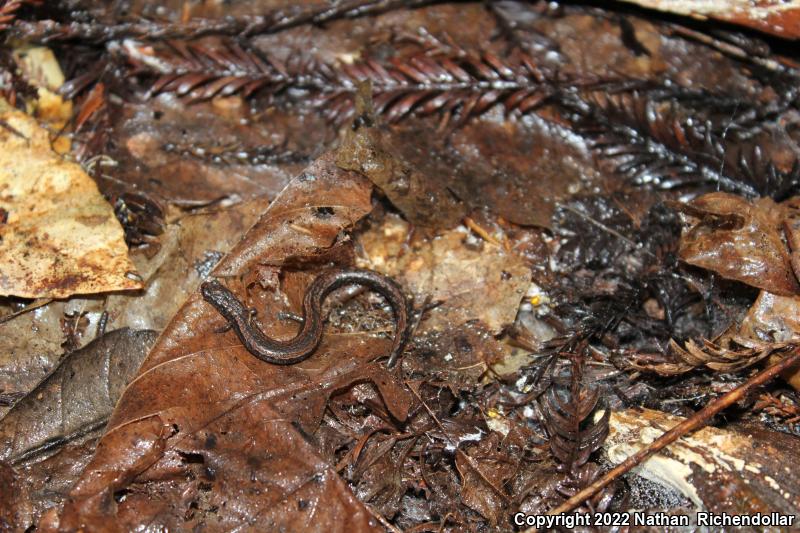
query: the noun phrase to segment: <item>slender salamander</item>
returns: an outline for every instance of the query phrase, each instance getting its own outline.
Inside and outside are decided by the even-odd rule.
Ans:
[[[399,285],[391,279],[370,270],[355,268],[336,268],[324,271],[313,281],[306,291],[303,302],[303,321],[301,330],[294,338],[284,341],[268,337],[256,326],[251,323],[249,309],[227,288],[217,280],[210,280],[201,285],[202,297],[210,304],[229,322],[248,351],[258,358],[268,363],[284,365],[299,363],[311,355],[320,343],[323,329],[322,304],[326,296],[339,287],[350,284],[363,285],[384,296],[392,307],[396,322],[394,340],[387,365],[391,368],[400,356],[410,335],[409,318],[411,314],[409,302]]]

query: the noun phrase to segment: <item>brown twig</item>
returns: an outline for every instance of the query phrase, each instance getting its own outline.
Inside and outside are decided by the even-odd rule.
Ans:
[[[708,404],[704,408],[663,434],[646,447],[640,450],[609,471],[603,476],[567,500],[559,506],[549,511],[547,515],[555,515],[565,513],[572,510],[618,478],[640,464],[648,458],[685,435],[698,429],[707,424],[713,416],[745,397],[750,391],[766,383],[788,368],[800,362],[800,348],[778,363],[769,367],[751,378],[741,385]],[[536,531],[532,528],[529,532]]]
[[[13,23],[16,17],[17,12],[24,4],[37,5],[42,4],[41,0],[0,0],[0,32],[10,27]]]
[[[163,23],[145,20],[125,21],[112,25],[95,22],[83,22],[73,21],[62,23],[53,20],[17,21],[12,29],[13,37],[30,42],[45,43],[53,41],[78,40],[99,44],[126,38],[135,38],[150,41],[169,39],[194,39],[209,35],[223,35],[244,37],[268,33],[275,33],[303,25],[318,25],[341,18],[355,18],[383,13],[387,11],[420,7],[436,0],[348,0],[331,6],[292,7],[270,11],[263,15],[237,18],[227,17],[218,20],[198,18],[176,23]]]
[[[413,394],[427,412],[434,422],[442,432],[444,436],[455,449],[457,454],[460,453],[464,458],[466,462],[481,479],[485,483],[501,498],[506,502],[510,501],[508,495],[499,487],[489,479],[469,455],[458,449],[458,442],[450,434],[431,408],[427,404],[413,387],[408,386],[408,390]]]

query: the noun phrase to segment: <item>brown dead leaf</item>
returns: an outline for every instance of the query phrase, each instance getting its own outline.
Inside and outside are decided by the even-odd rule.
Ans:
[[[5,323],[0,324],[0,389],[7,393],[26,394],[42,380],[58,362],[64,351],[61,345],[64,339],[64,333],[61,324],[61,319],[64,315],[64,302],[53,302],[44,308],[40,308],[41,312],[26,312]],[[6,408],[0,408],[0,414],[4,413]],[[54,311],[56,305],[59,311]]]
[[[800,197],[795,197],[784,202],[789,213],[784,221],[784,229],[790,250],[791,250],[791,256],[790,260],[795,276],[800,280]]]
[[[767,431],[741,433],[712,427],[707,427],[680,439],[644,462],[635,469],[636,474],[681,493],[699,507],[707,511],[741,514],[780,512],[800,516],[800,502],[798,478],[788,466],[796,462],[796,438],[775,432]],[[610,419],[610,432],[602,450],[611,463],[617,464],[651,442],[684,419],[658,411],[646,409],[632,409],[612,413]]]
[[[25,518],[30,515],[31,511],[30,506],[27,502],[27,495],[21,486],[12,468],[4,463],[0,462],[0,495],[4,495],[0,500],[0,529],[11,531],[16,528],[19,529],[19,524],[25,523]]]
[[[466,213],[464,206],[440,183],[441,175],[424,171],[431,170],[428,165],[419,166],[416,159],[425,159],[425,155],[406,157],[409,151],[427,153],[428,146],[415,141],[408,143],[400,141],[389,129],[382,127],[362,127],[354,132],[350,132],[338,154],[336,162],[341,168],[357,171],[365,175],[384,192],[393,205],[404,214],[409,221],[418,226],[439,229],[447,229],[457,225]],[[403,155],[399,153],[400,148],[407,153]]]
[[[781,296],[762,291],[756,301],[749,310],[740,327],[740,335],[747,338],[770,343],[800,343],[800,296]],[[800,391],[800,370],[789,369],[781,375],[793,388]],[[775,354],[770,357],[769,362],[773,364],[779,360],[781,355]]]
[[[334,154],[325,154],[304,170],[273,202],[261,218],[247,233],[241,241],[215,269],[214,274],[221,277],[228,277],[241,275],[258,266],[281,266],[294,258],[323,256],[336,241],[342,229],[351,225],[370,211],[372,187],[369,181],[352,172],[343,172],[334,166]]]
[[[800,3],[795,0],[768,0],[756,2],[748,0],[623,0],[644,7],[684,15],[703,20],[710,18],[745,26],[786,38],[795,39],[800,37]]]
[[[693,226],[682,234],[679,253],[682,260],[690,264],[711,270],[726,278],[739,281],[775,294],[786,295],[800,294],[800,285],[792,269],[788,249],[782,238],[782,225],[788,213],[783,204],[776,204],[769,198],[762,198],[751,202],[733,194],[718,192],[704,195],[686,205],[677,207],[696,221]]]
[[[137,371],[157,336],[153,330],[132,331],[126,328],[110,332],[69,355],[54,371],[25,397],[18,401],[0,421],[0,460],[12,461],[47,444],[66,442],[97,424],[102,424],[110,414],[124,388]]]
[[[422,302],[426,298],[441,304],[430,312],[421,329],[443,329],[477,319],[485,324],[491,334],[498,334],[507,325],[513,322],[521,300],[530,282],[530,271],[523,259],[505,251],[500,247],[477,239],[463,227],[418,244],[412,253],[406,253],[403,246],[408,230],[406,223],[397,218],[387,217],[385,223],[361,234],[359,241],[366,255],[365,265],[402,280]]]
[[[378,525],[314,446],[312,436],[329,396],[356,383],[372,383],[395,416],[403,418],[412,400],[393,377],[368,360],[385,353],[390,341],[361,332],[336,335],[328,330],[316,354],[299,365],[279,366],[261,362],[246,351],[233,332],[218,333],[227,322],[195,293],[171,322],[118,403],[94,457],[71,492],[55,527],[69,529],[74,527],[132,529],[146,525],[179,529],[196,528],[228,529],[245,525],[263,530],[320,531],[368,531]],[[361,177],[334,167],[330,156],[322,157],[288,186],[234,251],[221,270],[241,272],[261,264],[281,264],[291,257],[298,263],[316,259],[337,242],[337,235],[369,210],[370,184]],[[269,333],[275,328],[274,310],[285,310],[288,297],[252,286],[250,301],[269,304],[260,321]],[[288,275],[283,287],[300,287],[310,276]],[[319,206],[317,198],[331,199],[331,204]],[[321,208],[334,205],[333,213]]]
[[[447,384],[453,390],[471,390],[490,369],[495,370],[494,364],[504,359],[510,351],[507,345],[499,342],[480,321],[475,320],[449,328],[440,332],[433,332],[418,337],[415,343],[414,355],[420,354],[420,358],[408,356],[404,359],[404,368],[413,375],[424,375]]]
[[[509,497],[501,490],[506,481],[513,476],[518,468],[518,461],[511,455],[503,444],[503,435],[493,431],[488,437],[481,440],[477,445],[473,446],[467,451],[459,451],[456,456],[456,465],[462,478],[462,486],[461,499],[466,505],[475,510],[487,519],[492,527],[497,527],[503,518],[508,505]]]
[[[173,95],[161,95],[140,101],[119,103],[108,99],[110,126],[103,134],[114,140],[102,152],[117,162],[114,178],[166,202],[184,206],[207,205],[225,197],[246,199],[267,195],[274,197],[325,145],[325,128],[311,126],[292,112],[281,112],[272,107],[256,117],[248,111],[249,105],[242,99],[237,97],[193,104],[187,109]],[[102,185],[104,194],[118,186],[113,181],[104,181]]]
[[[64,84],[65,79],[55,55],[49,48],[38,46],[25,46],[15,50],[13,54],[15,60],[23,74],[37,89],[38,97],[36,102],[29,102],[34,108],[34,113],[37,118],[49,124],[56,130],[61,129],[71,117],[73,110],[72,102],[58,94],[58,89]],[[58,154],[68,153],[70,146],[70,142],[67,136],[60,136],[53,142],[53,148]]]
[[[781,296],[762,291],[755,302],[751,307],[741,324],[739,330],[739,336],[759,341],[773,343],[790,342],[800,342],[800,296]]]
[[[158,237],[158,250],[155,256],[140,248],[132,251],[131,258],[144,281],[144,289],[135,293],[116,292],[102,298],[92,297],[53,301],[33,312],[28,311],[0,324],[0,387],[5,393],[26,394],[44,378],[63,356],[64,329],[62,323],[65,316],[81,315],[86,326],[73,331],[79,347],[85,345],[93,336],[103,312],[108,314],[107,330],[130,326],[139,329],[162,330],[189,296],[225,254],[260,216],[268,204],[266,197],[222,209],[217,208],[188,214],[176,209],[169,209],[164,233]],[[6,412],[0,406],[0,415]]]
[[[78,165],[65,161],[51,150],[47,131],[38,126],[34,119],[18,111],[6,108],[0,111],[0,207],[7,215],[6,223],[0,223],[0,264],[4,265],[0,278],[0,294],[34,298],[42,297],[63,298],[71,295],[142,288],[128,255],[122,230],[111,208],[99,193],[95,184]]]
[[[564,128],[539,119],[531,121],[524,126],[514,121],[499,124],[489,121],[466,124],[444,139],[440,131],[419,124],[400,127],[362,127],[348,135],[336,161],[341,167],[361,172],[371,179],[386,195],[393,205],[415,226],[442,230],[451,229],[459,223],[469,210],[489,208],[492,212],[518,224],[549,227],[556,204],[576,193],[589,188],[600,181],[598,174],[591,168],[591,159],[586,146],[567,134]]]
[[[151,257],[144,251],[131,253],[132,258],[145,283],[144,292],[136,295],[121,293],[110,294],[99,312],[106,311],[110,314],[109,326],[115,328],[133,323],[137,328],[163,329],[181,306],[213,268],[240,239],[242,234],[253,224],[269,205],[269,199],[263,197],[224,208],[215,208],[189,214],[169,211],[164,234],[159,238],[159,251]],[[92,309],[92,302],[86,302],[87,309]]]
[[[14,515],[16,522],[12,524],[11,530],[24,530],[36,526],[48,512],[52,513],[56,511],[55,507],[63,502],[83,469],[90,461],[101,433],[99,428],[69,442],[58,448],[57,452],[46,457],[35,456],[13,466],[14,478],[12,492],[4,493],[4,488],[0,485],[0,494],[14,494],[14,499],[7,501],[0,499],[0,517],[5,512]],[[4,463],[0,462],[0,469],[4,468]]]

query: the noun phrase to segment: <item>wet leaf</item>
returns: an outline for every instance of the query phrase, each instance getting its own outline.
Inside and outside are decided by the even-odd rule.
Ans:
[[[67,301],[54,301],[35,310],[22,313],[11,320],[0,323],[0,388],[9,393],[26,394],[55,366],[64,353],[63,341],[70,334],[81,347],[93,336],[103,312],[108,313],[107,329],[118,329],[130,325],[135,328],[162,330],[184,302],[224,255],[241,237],[242,233],[256,221],[268,202],[262,198],[221,209],[216,208],[194,213],[185,213],[176,209],[169,209],[164,233],[148,247],[135,249],[130,255],[146,287],[136,294],[114,293],[100,299],[95,297],[81,298],[74,297]],[[64,329],[64,318],[79,317],[79,327]]]
[[[800,285],[792,269],[788,249],[782,238],[782,225],[787,213],[783,206],[766,197],[752,202],[741,197],[726,193],[710,193],[690,202],[685,212],[697,221],[682,237],[679,253],[682,260],[690,264],[714,271],[726,278],[740,281],[776,294],[785,295],[800,294]]]
[[[423,145],[413,143],[409,145],[401,140],[396,139],[386,127],[364,125],[349,133],[337,155],[336,162],[341,168],[357,171],[368,177],[406,217],[413,224],[424,227],[439,229],[447,229],[456,225],[465,213],[465,208],[441,182],[441,175],[429,171],[428,167],[414,164],[400,154],[401,149],[411,147],[428,148]],[[368,124],[374,124],[377,119],[372,113],[370,101],[360,103],[360,114]],[[358,95],[359,100],[366,97]]]
[[[60,517],[60,527],[114,523],[121,529],[156,523],[169,527],[229,527],[249,522],[268,529],[313,530],[372,530],[377,524],[315,448],[310,436],[317,426],[329,396],[358,382],[373,383],[394,414],[402,419],[411,402],[402,388],[392,384],[393,378],[368,360],[384,354],[389,342],[364,332],[341,334],[327,332],[316,354],[299,365],[277,366],[261,362],[246,351],[233,332],[219,333],[226,320],[195,293],[171,322],[119,402],[95,456],[74,487]],[[369,209],[369,185],[364,179],[336,168],[326,155],[291,183],[223,264],[243,270],[258,264],[313,260],[336,242],[335,237]],[[253,287],[254,297],[270,306],[261,320],[268,332],[285,300]],[[339,215],[319,217],[318,204],[309,205],[310,199],[330,198]],[[288,247],[263,248],[288,232],[304,236],[304,240],[286,241]],[[309,277],[298,274],[294,282],[286,281],[282,289],[291,293]],[[350,195],[331,198],[331,191],[346,190]],[[305,232],[295,229],[304,222],[312,223]]]
[[[167,212],[168,221],[164,233],[157,241],[157,250],[153,256],[151,249],[138,250],[130,255],[145,283],[144,292],[136,295],[120,294],[109,295],[100,311],[106,310],[111,316],[109,324],[112,328],[132,324],[139,328],[163,329],[188,297],[195,291],[199,284],[225,255],[240,239],[242,234],[257,221],[269,203],[268,198],[260,198],[226,207],[212,207],[201,211],[186,213],[176,209]],[[86,302],[86,309],[92,309],[92,302]]]
[[[98,131],[88,155],[102,154],[116,162],[108,175],[114,179],[100,179],[99,183],[104,193],[133,187],[166,202],[192,207],[208,205],[223,199],[248,199],[258,196],[274,196],[324,147],[323,129],[315,128],[315,135],[309,135],[295,115],[274,110],[266,111],[263,117],[255,117],[250,114],[246,103],[239,97],[219,98],[187,108],[169,94],[135,102],[109,102],[110,124]]]
[[[754,3],[742,0],[724,0],[713,2],[704,2],[693,0],[624,0],[640,6],[692,17],[703,20],[710,18],[741,25],[790,39],[796,39],[800,37],[800,5],[792,1],[788,2],[772,1]]]
[[[0,526],[5,530],[11,531],[15,528],[19,528],[20,524],[25,523],[25,519],[30,513],[30,506],[27,501],[27,495],[21,486],[12,468],[4,463],[0,462],[0,494],[4,495],[0,502]]]
[[[796,345],[800,344],[800,296],[781,296],[762,291],[740,325],[740,336],[769,343]],[[796,390],[800,390],[800,370],[790,369],[782,374],[783,378]],[[768,361],[772,364],[777,361],[780,355],[772,355]]]
[[[7,108],[0,111],[0,208],[5,215],[0,224],[0,261],[4,266],[0,281],[0,294],[27,297],[65,297],[70,295],[136,289],[142,286],[127,253],[122,231],[111,208],[100,195],[95,184],[76,164],[65,161],[51,150],[48,132],[38,126],[33,118]]]
[[[723,429],[708,427],[680,439],[644,462],[636,469],[636,474],[684,495],[696,505],[712,512],[735,514],[780,512],[796,515],[800,512],[798,479],[786,465],[796,462],[795,438],[775,432],[747,428],[744,433]],[[610,433],[603,452],[615,465],[684,419],[658,411],[646,409],[612,412],[609,423]]]
[[[746,338],[769,343],[796,342],[800,339],[800,296],[781,296],[762,291],[742,322],[739,329],[739,335]]]
[[[791,253],[791,259],[790,259],[795,276],[800,280],[800,198],[796,197],[785,202],[788,210],[788,214],[784,222],[784,229]]]
[[[503,360],[508,354],[508,347],[497,341],[484,324],[476,319],[462,324],[456,325],[442,331],[432,331],[427,334],[417,336],[414,353],[420,357],[406,357],[404,364],[406,369],[413,374],[425,375],[448,384],[452,389],[471,390],[490,369],[495,370],[495,364]]]
[[[487,438],[483,439],[477,445],[472,446],[456,455],[456,465],[462,477],[462,489],[461,497],[465,504],[477,511],[488,520],[493,527],[497,527],[498,523],[502,520],[504,509],[507,505],[508,497],[502,489],[508,479],[514,475],[518,465],[516,461],[502,444],[502,435],[493,431]]]
[[[241,275],[258,266],[280,266],[297,257],[322,257],[337,240],[341,230],[351,225],[371,210],[371,185],[367,180],[352,172],[344,172],[333,166],[334,154],[325,154],[304,170],[273,202],[261,218],[245,235],[242,240],[215,269],[215,275],[225,277]]]
[[[530,282],[530,270],[522,259],[498,246],[478,239],[463,227],[415,245],[412,253],[405,253],[404,244],[407,237],[408,227],[402,220],[388,218],[385,225],[373,228],[361,235],[360,242],[367,257],[365,263],[378,270],[403,280],[421,302],[427,298],[438,304],[422,325],[422,329],[444,329],[472,320],[479,320],[485,324],[491,334],[497,334],[507,325],[513,323],[520,302]]]
[[[36,387],[26,396],[18,401],[0,421],[0,461],[15,461],[29,453],[45,447],[52,449],[90,430],[98,424],[102,425],[108,417],[127,383],[133,378],[157,336],[156,332],[150,330],[132,331],[125,328],[110,332],[69,355]]]
[[[45,523],[51,520],[48,516],[54,514],[67,497],[72,486],[77,480],[94,453],[97,442],[102,432],[102,428],[96,428],[42,454],[35,454],[24,460],[14,464],[12,492],[2,492],[7,489],[0,485],[0,494],[14,494],[15,498],[11,500],[0,499],[0,516],[5,512],[14,513],[16,521],[12,529],[22,530]],[[0,461],[0,469],[7,465]]]

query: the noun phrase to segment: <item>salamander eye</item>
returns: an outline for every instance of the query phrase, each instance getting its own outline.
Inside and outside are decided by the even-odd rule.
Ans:
[[[201,286],[201,293],[205,299],[212,299],[219,296],[224,294],[229,291],[219,282],[214,280],[204,282]]]

